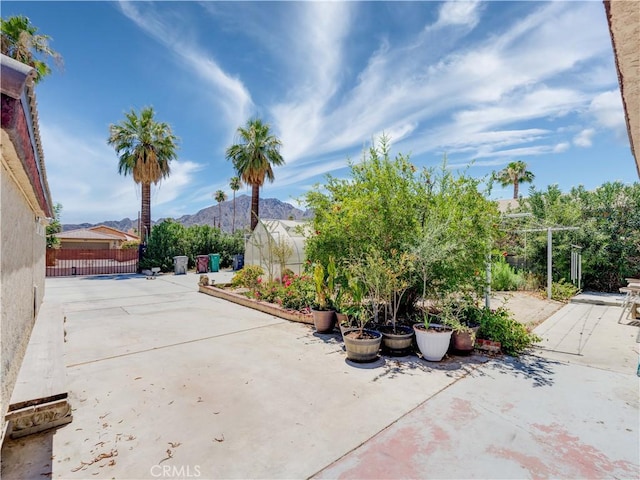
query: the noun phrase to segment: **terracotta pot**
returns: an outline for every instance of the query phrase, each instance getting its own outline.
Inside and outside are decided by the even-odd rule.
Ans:
[[[414,333],[412,328],[407,326],[397,326],[395,334],[392,326],[384,326],[379,329],[383,336],[382,342],[385,349],[392,355],[404,355],[408,353],[412,346]]]
[[[343,324],[347,324],[348,322],[348,317],[345,313],[336,312],[336,320],[340,329],[341,329],[341,332],[343,328]]]
[[[475,344],[476,337],[479,327],[471,327],[469,331],[453,332],[451,339],[451,347],[455,352],[468,354],[473,351]]]
[[[335,325],[336,319],[335,311],[331,310],[312,310],[311,311],[314,322],[314,325],[318,333],[331,333],[333,330]]]
[[[370,362],[377,359],[382,339],[382,335],[380,332],[373,330],[363,330],[374,338],[356,338],[359,333],[359,329],[355,329],[346,332],[343,337],[347,354],[347,358],[355,362]]]
[[[451,328],[443,325],[432,323],[431,327],[428,331],[422,323],[416,323],[413,327],[416,337],[416,341],[423,358],[428,361],[441,361],[449,347],[451,336],[453,332]]]

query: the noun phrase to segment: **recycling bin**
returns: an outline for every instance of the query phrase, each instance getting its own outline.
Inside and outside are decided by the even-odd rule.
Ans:
[[[179,274],[185,274],[187,273],[188,261],[188,257],[186,256],[175,256],[173,257],[174,263],[174,274],[178,275]]]
[[[242,269],[244,265],[244,255],[242,254],[237,254],[233,255],[233,270],[236,271]]]
[[[209,259],[208,255],[198,255],[196,258],[196,269],[197,273],[207,273],[209,270]]]
[[[219,271],[220,261],[220,254],[209,254],[209,268],[211,272],[217,272]]]

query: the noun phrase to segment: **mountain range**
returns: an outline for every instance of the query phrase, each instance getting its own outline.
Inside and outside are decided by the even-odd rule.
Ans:
[[[205,208],[192,215],[185,215],[173,219],[185,226],[198,225],[220,226],[223,231],[231,233],[233,224],[233,200],[231,199]],[[312,218],[311,212],[301,210],[286,202],[273,198],[261,198],[259,206],[260,219],[288,219],[299,220]],[[137,230],[137,219],[126,218],[121,220],[108,220],[94,224],[89,223],[75,224],[62,224],[63,231],[92,227],[98,225],[105,225],[122,231]],[[235,218],[235,229],[239,230],[250,227],[250,219],[251,197],[247,195],[238,195],[235,200],[236,213]],[[159,223],[165,219],[160,219],[151,223]]]

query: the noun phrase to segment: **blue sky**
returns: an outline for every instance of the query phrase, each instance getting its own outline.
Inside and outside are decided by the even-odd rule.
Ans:
[[[260,116],[282,140],[286,165],[275,169],[276,182],[266,185],[260,195],[292,202],[328,174],[346,176],[348,159],[359,160],[363,147],[383,131],[391,137],[392,153],[407,153],[417,166],[439,166],[446,152],[451,169],[468,168],[469,175],[482,177],[514,160],[524,160],[536,177],[537,189],[556,183],[565,191],[579,184],[591,189],[609,180],[638,181],[629,145],[603,2],[244,2],[2,2],[2,17],[23,14],[53,39],[51,46],[64,56],[64,70],[56,71],[36,88],[46,166],[53,199],[63,205],[62,223],[95,222],[137,217],[141,196],[131,177],[118,176],[116,153],[106,142],[109,124],[120,122],[127,111],[153,105],[158,120],[169,123],[181,142],[171,177],[152,191],[152,218],[177,217],[215,204],[211,194],[220,188],[232,196],[228,184],[235,172],[223,152],[234,140],[235,129],[252,116]],[[512,190],[495,188],[492,198],[509,198]]]

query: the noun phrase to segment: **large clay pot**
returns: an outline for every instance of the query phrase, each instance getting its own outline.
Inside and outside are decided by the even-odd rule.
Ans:
[[[339,328],[341,332],[341,334],[344,334],[345,330],[347,330],[351,328],[348,324],[348,317],[346,314],[342,313],[336,312],[336,320]]]
[[[470,327],[469,330],[459,331],[454,331],[451,337],[451,349],[458,353],[467,354],[471,353],[474,349],[477,332],[480,327]]]
[[[357,338],[360,331],[359,329],[346,331],[343,337],[347,354],[347,358],[355,362],[370,362],[376,360],[378,355],[382,339],[382,335],[380,332],[373,330],[364,330],[368,337],[373,337],[371,338]]]
[[[410,350],[412,346],[414,333],[412,328],[408,326],[397,326],[394,334],[393,326],[384,326],[379,329],[383,336],[382,342],[386,351],[393,355],[406,355]]]
[[[452,333],[452,329],[443,325],[432,323],[427,331],[423,323],[418,323],[413,326],[416,337],[416,341],[419,349],[424,359],[428,361],[441,361],[448,350]]]
[[[331,333],[334,328],[336,320],[335,311],[331,310],[315,310],[311,310],[315,328],[318,333]]]

